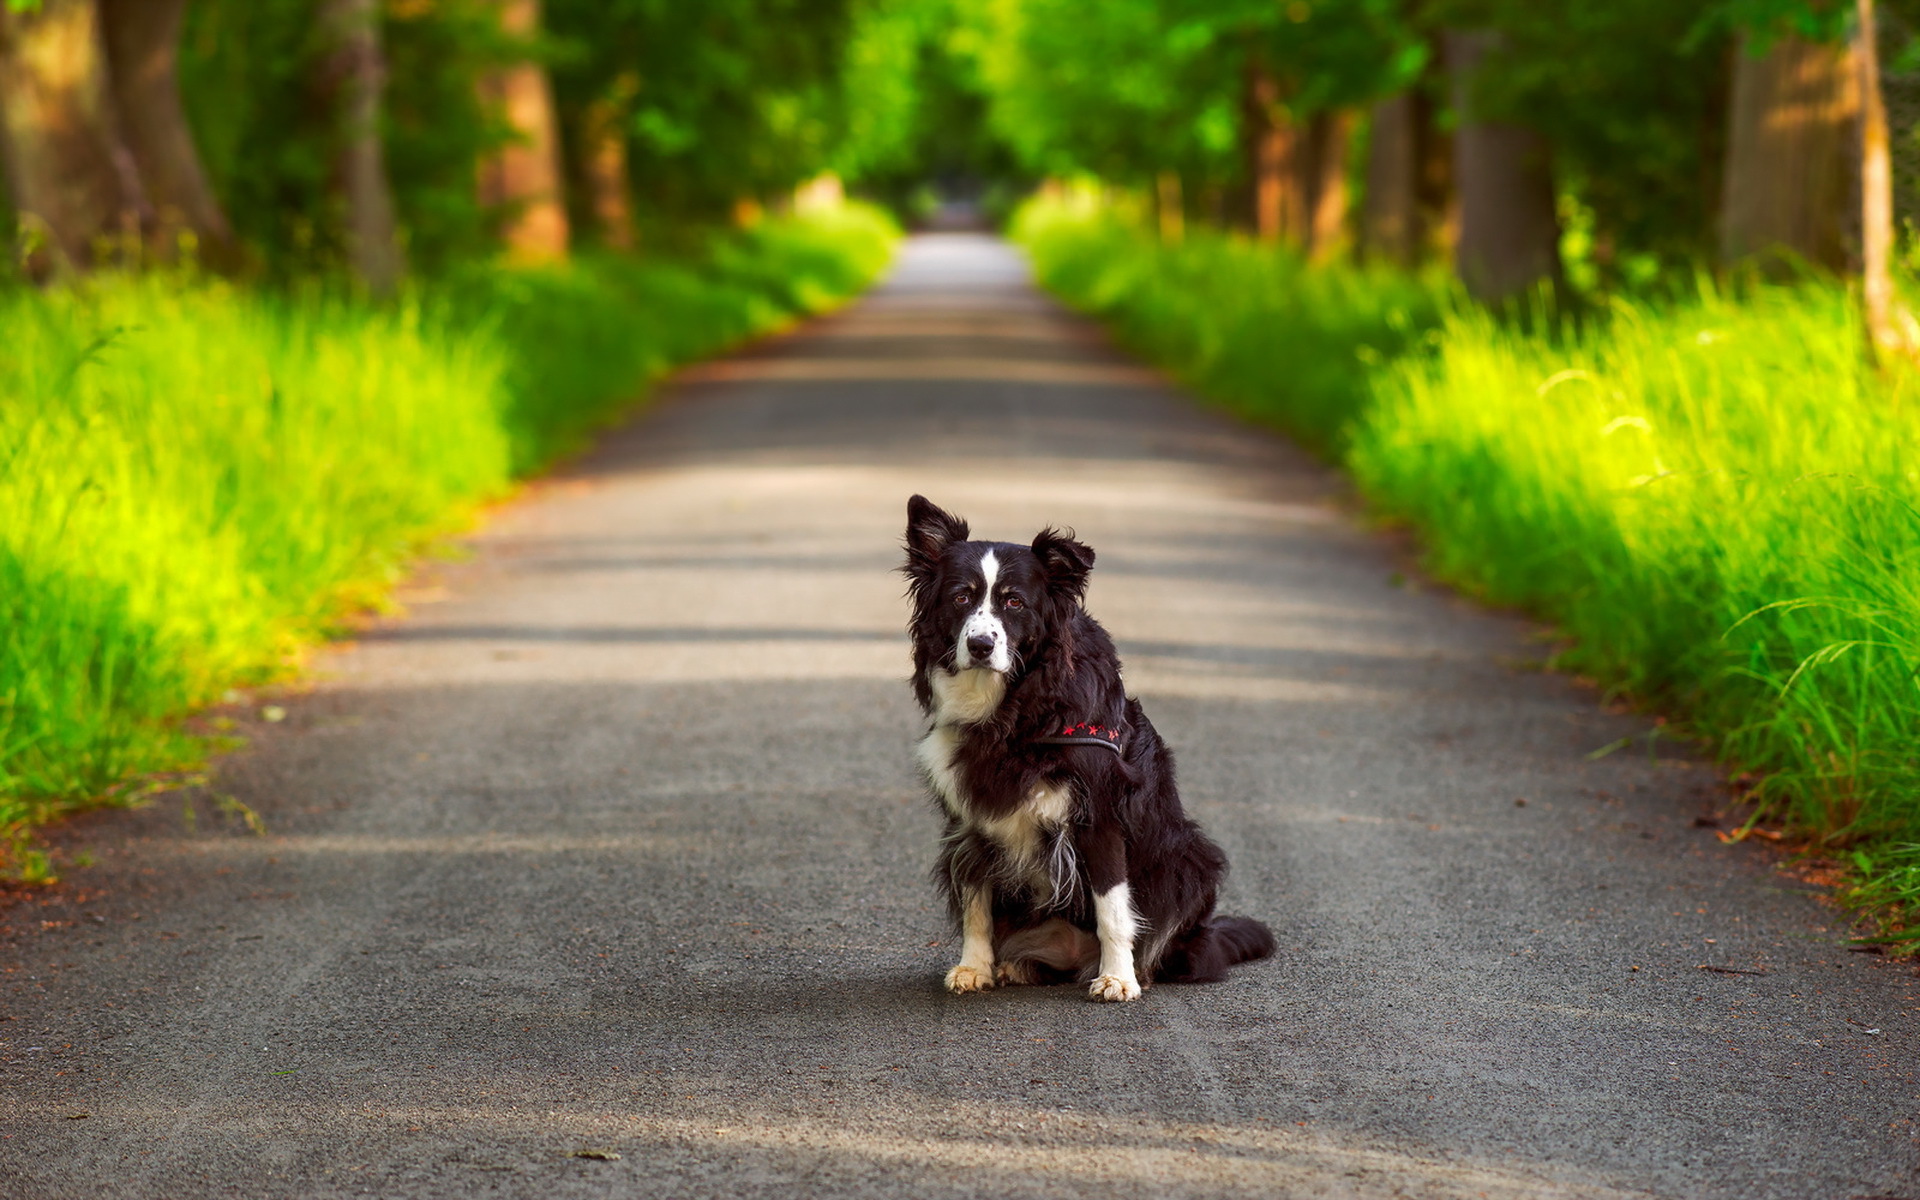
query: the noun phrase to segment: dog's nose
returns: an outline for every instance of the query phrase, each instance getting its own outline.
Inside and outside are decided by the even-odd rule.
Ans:
[[[976,658],[984,658],[990,655],[994,648],[995,642],[992,636],[984,634],[975,634],[967,637],[966,646],[970,655]]]

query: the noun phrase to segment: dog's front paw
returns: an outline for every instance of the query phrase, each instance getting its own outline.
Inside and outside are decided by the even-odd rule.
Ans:
[[[988,990],[994,986],[994,980],[990,970],[984,971],[970,964],[962,963],[951,969],[946,976],[945,985],[950,992],[957,994]]]
[[[1104,974],[1095,979],[1090,986],[1089,993],[1091,998],[1098,1001],[1111,1002],[1133,1001],[1141,995],[1141,986],[1135,978]]]

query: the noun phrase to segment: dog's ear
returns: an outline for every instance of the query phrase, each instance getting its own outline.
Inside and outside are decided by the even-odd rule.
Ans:
[[[1031,549],[1039,559],[1046,574],[1049,591],[1077,602],[1084,599],[1089,574],[1095,562],[1095,550],[1074,538],[1071,530],[1064,534],[1050,527],[1041,531],[1032,542]]]
[[[907,502],[908,520],[905,536],[906,562],[902,569],[916,583],[931,579],[936,573],[941,555],[950,544],[967,540],[970,530],[966,521],[938,507],[921,495],[916,494]]]

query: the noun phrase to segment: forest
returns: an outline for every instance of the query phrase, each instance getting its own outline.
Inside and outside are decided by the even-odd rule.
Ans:
[[[1484,0],[102,0],[8,0],[0,14],[0,165],[4,165],[0,475],[0,814],[16,876],[52,875],[31,828],[77,807],[137,800],[199,778],[222,732],[189,717],[237,688],[287,676],[315,640],[385,594],[408,558],[627,409],[665,371],[843,300],[880,274],[900,227],[960,218],[1006,224],[1047,286],[1212,400],[1283,429],[1351,472],[1379,517],[1414,528],[1439,579],[1544,618],[1563,636],[1551,658],[1725,761],[1744,817],[1728,835],[1792,838],[1851,872],[1855,899],[1897,919],[1920,894],[1920,587],[1910,407],[1920,332],[1904,301],[1920,204],[1920,5],[1908,0],[1621,0],[1603,5]]]

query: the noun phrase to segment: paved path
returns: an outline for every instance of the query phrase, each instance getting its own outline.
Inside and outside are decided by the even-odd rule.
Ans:
[[[1396,554],[1345,514],[1336,480],[1282,444],[1184,404],[1030,289],[1015,255],[984,237],[918,239],[888,286],[843,315],[689,377],[646,417],[494,520],[472,560],[420,583],[411,612],[320,661],[321,683],[221,769],[221,785],[265,815],[269,837],[246,836],[204,803],[189,829],[179,799],[80,826],[102,860],[55,899],[14,908],[0,989],[0,1194],[9,1197],[400,1196],[1916,1196],[1913,972],[1842,948],[1835,917],[1756,848],[1724,846],[1693,820],[1716,801],[1711,773],[1633,748],[1590,762],[1588,752],[1644,729],[1564,679],[1518,669],[1542,650],[1523,623],[1398,580]],[[1023,540],[1046,521],[1073,525],[1100,553],[1090,601],[1126,654],[1129,679],[1179,756],[1188,802],[1236,864],[1224,906],[1271,923],[1283,950],[1217,988],[1155,988],[1137,1005],[1096,1006],[1070,988],[947,997],[937,985],[955,952],[926,882],[936,825],[915,777],[896,542],[914,490],[971,517],[979,534]]]

